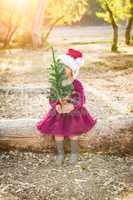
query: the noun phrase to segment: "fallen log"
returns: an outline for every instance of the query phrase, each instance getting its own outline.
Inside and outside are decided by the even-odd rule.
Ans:
[[[117,116],[115,117],[111,117],[105,120],[99,119],[96,124],[87,134],[85,133],[79,136],[79,152],[90,152],[123,154],[133,154],[133,116]],[[26,118],[22,119],[4,119],[0,120],[0,150],[7,150],[16,149],[37,152],[54,152],[56,149],[55,143],[54,136],[47,136],[49,135],[42,136],[36,129],[35,125],[38,119],[33,119]],[[69,138],[66,138],[64,143],[65,151],[70,152]]]

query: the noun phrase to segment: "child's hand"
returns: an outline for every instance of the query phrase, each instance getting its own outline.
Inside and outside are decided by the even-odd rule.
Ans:
[[[69,103],[65,103],[67,104],[64,104],[63,109],[63,113],[67,113],[71,112],[74,108],[73,104]]]
[[[57,104],[59,105],[56,105],[56,108],[57,112],[62,113],[61,105]]]
[[[61,100],[61,104],[63,105],[67,103],[67,100],[69,100],[69,97],[67,96],[62,99]]]
[[[63,106],[62,104],[62,110],[60,105],[58,105],[56,106],[56,110],[60,113],[67,113],[71,112],[74,108],[73,104],[69,103],[65,103]]]

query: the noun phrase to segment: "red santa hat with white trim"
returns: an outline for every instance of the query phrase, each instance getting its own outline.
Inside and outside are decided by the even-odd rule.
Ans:
[[[81,67],[84,63],[84,61],[82,52],[79,51],[74,49],[68,49],[68,52],[65,54],[60,55],[59,54],[58,59],[60,59],[61,63],[65,64],[66,65],[72,69],[73,77],[75,79],[79,73],[80,66]]]

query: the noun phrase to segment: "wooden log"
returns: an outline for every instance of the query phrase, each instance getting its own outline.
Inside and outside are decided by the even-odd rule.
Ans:
[[[88,152],[109,153],[113,153],[118,154],[116,153],[129,154],[133,154],[133,116],[117,116],[112,118],[102,120],[98,120],[97,124],[87,133],[85,133],[79,136],[79,152],[83,152],[90,151]],[[42,135],[36,129],[35,125],[38,119],[32,119],[27,118],[23,119],[4,119],[0,120],[0,149],[5,150],[17,149],[22,150],[38,152],[52,152],[56,151],[54,136]],[[69,138],[66,138],[64,144],[66,152],[70,152]]]

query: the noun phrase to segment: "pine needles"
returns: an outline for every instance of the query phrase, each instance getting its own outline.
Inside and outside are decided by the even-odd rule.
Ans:
[[[63,65],[60,61],[60,59],[56,59],[55,56],[55,54],[53,48],[52,49],[52,55],[53,61],[49,68],[48,67],[49,73],[49,82],[51,87],[50,88],[50,95],[47,96],[47,98],[52,99],[59,100],[60,103],[61,101],[64,97],[70,96],[72,93],[73,86],[72,83],[71,83],[67,85],[63,86],[62,82],[67,79],[65,72],[64,66]]]

